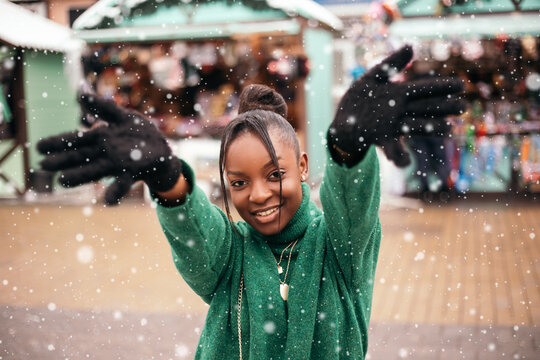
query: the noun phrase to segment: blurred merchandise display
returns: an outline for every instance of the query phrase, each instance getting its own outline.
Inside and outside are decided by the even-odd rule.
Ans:
[[[290,105],[289,121],[297,128],[300,121],[294,110],[294,103],[297,97],[298,82],[304,80],[309,72],[309,64],[301,48],[283,38],[277,38],[273,42],[220,40],[197,42],[154,42],[150,44],[93,45],[83,59],[86,77],[100,96],[113,99],[122,106],[135,109],[149,116],[168,137],[176,138],[204,136],[219,137],[220,130],[237,115],[238,95],[243,87],[251,83],[265,83],[277,89]]]
[[[539,56],[540,42],[537,37],[529,36],[514,38],[500,35],[492,39],[464,39],[424,41],[416,44],[420,54],[409,70],[411,76],[440,74],[444,76],[459,76],[466,82],[465,98],[468,102],[468,109],[460,118],[454,119],[454,131],[453,136],[455,153],[450,159],[451,172],[448,182],[459,192],[497,192],[530,190],[537,191],[538,187],[540,160],[535,154],[534,140],[540,131],[540,61]],[[408,191],[414,191],[416,184],[412,183]],[[525,157],[524,151],[531,155]]]

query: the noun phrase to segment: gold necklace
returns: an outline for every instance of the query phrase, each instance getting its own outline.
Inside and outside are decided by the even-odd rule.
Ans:
[[[275,256],[274,259],[275,260],[277,265],[278,273],[279,274],[281,275],[283,273],[283,269],[280,265],[284,252],[294,243],[291,243],[285,247],[281,253],[279,261],[280,262],[276,261]]]
[[[282,282],[280,278],[280,294],[283,300],[287,302],[288,296],[289,286],[286,282],[287,277],[290,265],[292,254],[294,247],[298,241],[300,239],[297,239],[292,245],[289,255],[288,260],[287,266],[285,274],[284,279]],[[280,261],[281,263],[281,258]]]

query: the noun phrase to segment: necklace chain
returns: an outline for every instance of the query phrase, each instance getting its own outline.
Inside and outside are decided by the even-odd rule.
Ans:
[[[294,244],[292,242],[284,248],[280,255],[279,261],[280,262],[276,261],[277,266],[279,267],[282,260],[283,255],[286,250],[292,245]],[[297,239],[296,241],[298,241]],[[274,259],[275,261],[275,258]]]
[[[242,352],[241,326],[241,310],[243,290],[244,280],[243,272],[242,271],[241,276],[239,290],[238,295],[237,318],[238,332],[239,354],[239,359],[241,360],[243,359]],[[280,256],[279,262],[274,258],[277,264],[278,268],[279,268],[283,255],[288,248],[291,247],[291,249],[289,253],[287,266],[283,282],[280,278],[280,284],[285,285],[286,280],[288,275],[289,268],[293,250],[299,239],[293,242],[295,243],[291,243],[285,247]]]
[[[242,349],[241,328],[241,314],[242,296],[243,284],[244,282],[243,273],[242,271],[240,282],[238,298],[238,308],[237,317],[238,329],[239,349],[239,356],[240,360],[242,360]]]
[[[292,254],[294,247],[298,241],[300,239],[297,239],[293,244],[292,242],[292,246],[288,257],[288,261],[286,270],[285,275],[283,281],[280,280],[280,284],[286,284],[286,281],[290,265],[290,261],[291,261]],[[280,261],[281,263],[281,258]]]

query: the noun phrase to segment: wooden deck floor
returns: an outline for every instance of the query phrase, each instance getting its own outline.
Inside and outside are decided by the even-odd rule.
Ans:
[[[442,207],[433,206],[412,210],[403,209],[382,211],[383,234],[373,302],[372,321],[453,324],[478,324],[540,326],[540,205],[510,205],[493,201],[488,203],[455,203]],[[153,209],[149,206],[131,205],[116,208],[32,205],[0,206],[0,305],[29,306],[53,309],[57,308],[98,310],[190,313],[198,315],[207,312],[207,306],[191,292],[174,269],[166,241],[162,234]]]
[[[426,323],[515,325],[540,325],[540,232],[540,207],[529,204],[508,205],[496,202],[475,204],[460,202],[443,207],[431,206],[414,210],[395,210],[381,213],[384,239],[381,246],[373,304],[373,319],[377,321],[400,321]]]

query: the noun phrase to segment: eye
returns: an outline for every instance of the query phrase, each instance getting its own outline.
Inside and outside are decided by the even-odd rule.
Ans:
[[[230,186],[233,187],[237,188],[241,187],[245,185],[245,181],[241,180],[234,180],[236,181],[231,181]]]
[[[269,175],[269,179],[272,180],[278,180],[279,182],[280,177],[284,177],[282,176],[286,173],[282,170],[275,170]]]

